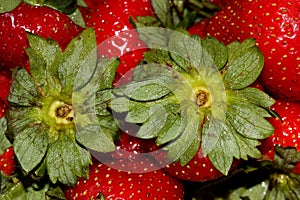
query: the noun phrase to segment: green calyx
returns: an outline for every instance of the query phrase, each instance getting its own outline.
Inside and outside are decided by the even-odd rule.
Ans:
[[[86,176],[92,159],[88,149],[103,152],[114,151],[114,143],[113,139],[117,131],[117,124],[110,115],[103,116],[95,114],[95,94],[98,88],[108,89],[112,87],[113,78],[111,70],[102,69],[115,69],[117,61],[98,61],[95,34],[93,29],[86,29],[77,37],[72,40],[63,53],[58,44],[51,39],[47,39],[31,34],[27,35],[30,46],[26,51],[30,60],[30,74],[23,68],[15,70],[10,93],[8,97],[10,108],[7,117],[9,134],[13,139],[14,150],[22,168],[27,173],[35,173],[41,176],[47,175],[53,183],[59,182],[69,185],[74,185],[79,177]],[[103,82],[101,78],[106,78]]]
[[[257,79],[263,67],[263,56],[255,44],[255,40],[251,39],[246,40],[242,43],[234,42],[226,46],[212,37],[201,39],[196,36],[190,36],[186,31],[172,31],[160,28],[139,28],[138,31],[151,50],[145,53],[145,62],[135,68],[133,75],[133,81],[114,90],[110,108],[117,113],[126,113],[125,121],[141,125],[136,136],[142,138],[156,138],[156,143],[163,146],[168,151],[167,160],[172,162],[180,160],[182,165],[187,164],[194,156],[201,147],[204,156],[208,156],[215,167],[224,174],[228,174],[234,159],[261,158],[261,153],[257,148],[260,144],[259,140],[269,137],[275,130],[265,117],[270,117],[268,109],[275,101],[262,91],[249,86]],[[163,33],[165,38],[159,37]]]

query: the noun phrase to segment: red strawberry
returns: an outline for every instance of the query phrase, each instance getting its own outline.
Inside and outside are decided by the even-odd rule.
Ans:
[[[0,100],[0,118],[2,118],[5,114],[7,107],[7,105],[5,101],[1,99]]]
[[[75,25],[67,15],[48,7],[39,7],[33,6],[23,3],[22,2],[19,6],[10,12],[6,13],[0,14],[0,40],[2,44],[2,48],[0,48],[0,67],[11,68],[22,66],[29,68],[29,61],[24,49],[25,46],[29,46],[26,34],[27,32],[33,33],[46,38],[51,38],[56,40],[64,49],[74,36],[78,35],[83,30],[79,26]]]
[[[300,72],[300,57],[299,52],[300,46],[300,28],[299,12],[300,2],[297,0],[281,1],[277,0],[273,1],[263,0],[250,1],[246,0],[233,1],[223,8],[212,17],[201,22],[190,29],[189,32],[205,36],[209,35],[214,36],[227,44],[236,40],[244,41],[247,38],[255,38],[259,47],[264,55],[265,61],[265,66],[260,78],[261,82],[265,89],[271,93],[276,97],[286,97],[300,100],[299,76]]]
[[[183,166],[178,162],[173,163],[167,166],[165,169],[169,174],[181,180],[194,181],[196,182],[212,180],[225,176],[215,168],[208,157],[204,157],[201,148],[189,163]],[[232,165],[232,169],[236,167],[239,161],[235,160]]]
[[[276,100],[276,103],[270,108],[273,110],[277,113],[279,114],[280,118],[276,117],[270,118],[269,121],[271,122],[275,129],[275,131],[271,138],[274,145],[278,145],[284,147],[295,147],[297,151],[300,151],[300,103],[296,102],[291,102],[283,100]]]
[[[112,152],[107,153],[103,153],[93,152],[93,156],[104,164],[121,171],[129,171],[137,173],[144,172],[151,172],[159,169],[162,167],[153,159],[151,150],[152,147],[156,146],[155,140],[151,139],[141,139],[136,137],[130,133],[125,132],[120,132],[120,139],[114,143],[116,143],[116,150]]]
[[[15,171],[16,167],[15,160],[15,156],[14,152],[13,147],[8,147],[2,155],[0,155],[0,171],[2,171],[4,173],[9,176],[13,174]]]
[[[10,87],[12,79],[12,75],[11,71],[4,68],[0,68],[0,99],[4,101],[5,102],[10,90]]]
[[[133,173],[121,171],[109,167],[101,163],[95,162],[91,167],[89,177],[88,179],[80,178],[75,187],[71,188],[66,188],[64,192],[67,199],[79,199],[77,200],[95,199],[102,194],[107,199],[117,200],[118,199],[164,199],[177,200],[183,199],[183,186],[181,182],[168,175],[164,172],[160,170],[146,173]]]
[[[276,100],[275,104],[270,108],[280,116],[269,118],[269,120],[275,129],[274,134],[270,137],[266,139],[262,142],[261,151],[263,155],[263,160],[269,160],[273,161],[275,154],[275,146],[279,146],[285,148],[294,148],[298,153],[300,150],[300,109],[300,103],[296,102],[281,100]],[[295,167],[294,172],[300,174],[300,161]]]
[[[118,78],[124,74],[134,67],[140,62],[143,57],[143,53],[146,47],[145,43],[140,40],[136,31],[132,30],[134,27],[130,21],[130,17],[136,18],[138,16],[143,16],[154,15],[151,5],[150,0],[101,0],[97,8],[89,17],[90,18],[87,22],[87,25],[95,28],[96,33],[97,37],[97,43],[102,45],[98,45],[99,55],[104,55],[110,57],[120,56],[121,63],[117,70]],[[111,40],[110,38],[114,36]]]

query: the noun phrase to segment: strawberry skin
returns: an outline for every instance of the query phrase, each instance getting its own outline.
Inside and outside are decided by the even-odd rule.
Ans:
[[[1,101],[2,99],[5,103],[10,90],[10,86],[12,81],[12,75],[11,71],[6,69],[7,68],[0,68],[0,95]]]
[[[99,55],[111,57],[120,56],[120,65],[117,70],[117,79],[134,67],[143,59],[143,52],[147,49],[146,44],[139,39],[136,31],[132,31],[134,28],[130,21],[130,17],[136,18],[138,16],[154,16],[154,12],[151,5],[150,0],[102,0],[98,3],[98,7],[90,15],[87,21],[87,25],[94,28],[96,32],[97,38],[97,43],[101,45],[98,46]],[[116,36],[112,39],[110,38]]]
[[[13,68],[23,66],[27,69],[29,69],[29,60],[24,48],[25,47],[29,46],[26,34],[28,32],[47,38],[51,38],[59,43],[63,49],[65,48],[72,38],[80,33],[82,29],[71,21],[69,17],[62,13],[48,7],[39,7],[33,6],[23,3],[22,2],[19,6],[10,12],[6,13],[0,14],[0,40],[2,44],[2,48],[0,48],[0,68]]]
[[[111,168],[101,163],[96,162],[90,167],[89,179],[81,178],[73,188],[66,188],[64,192],[67,199],[69,200],[74,199],[80,200],[95,199],[102,193],[106,200],[107,199],[115,200],[122,199],[168,199],[172,200],[174,199],[179,200],[183,199],[183,186],[181,182],[168,175],[164,172],[160,170],[146,173],[134,173],[119,171],[113,168]]]
[[[209,35],[214,36],[227,44],[236,40],[244,41],[247,38],[255,38],[258,46],[261,50],[265,59],[265,65],[260,78],[261,82],[265,89],[275,97],[286,97],[300,100],[299,76],[300,72],[300,57],[299,53],[300,37],[300,28],[299,12],[300,2],[297,0],[282,1],[276,0],[271,1],[265,0],[257,0],[253,1],[247,0],[241,0],[231,2],[212,17],[200,22],[190,29],[190,33],[196,33],[203,37]]]
[[[9,176],[13,174],[15,171],[16,167],[15,160],[15,156],[14,152],[13,147],[10,147],[6,149],[2,155],[0,155],[0,171],[1,171],[7,175]]]
[[[297,151],[300,151],[300,116],[300,103],[298,102],[292,102],[281,100],[276,100],[276,103],[270,108],[280,115],[280,119],[276,117],[270,118],[269,120],[272,124],[274,126],[275,130],[274,134],[272,135],[270,139],[274,145],[278,145],[284,147],[292,147],[296,148]]]
[[[183,166],[178,162],[173,163],[168,165],[164,168],[169,174],[181,180],[197,182],[213,180],[221,177],[225,176],[215,168],[208,157],[208,156],[204,157],[201,148],[200,149],[194,157],[187,164]],[[232,165],[232,169],[236,167],[239,161],[235,160],[234,161]]]

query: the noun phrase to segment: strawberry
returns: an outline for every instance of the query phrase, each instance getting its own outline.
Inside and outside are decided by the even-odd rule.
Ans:
[[[10,90],[11,81],[12,77],[11,78],[12,74],[11,71],[4,68],[0,68],[0,98],[5,102]]]
[[[67,199],[79,199],[77,200],[95,199],[100,196],[103,195],[105,199],[110,199],[114,200],[121,199],[169,199],[171,200],[176,199],[183,199],[184,192],[182,183],[160,170],[144,173],[134,173],[119,171],[115,169],[98,162],[95,162],[90,168],[89,177],[88,179],[84,178],[79,179],[76,186],[66,188],[64,192]],[[142,166],[147,166],[147,164]]]
[[[283,1],[275,0],[271,1],[265,0],[247,1],[249,0],[242,0],[231,2],[210,18],[200,22],[189,29],[190,33],[197,34],[203,37],[208,36],[213,36],[227,44],[236,40],[243,41],[247,38],[255,38],[258,46],[264,55],[265,63],[260,79],[261,83],[267,91],[271,93],[274,97],[285,97],[298,100],[300,99],[300,88],[298,83],[300,80],[299,75],[300,71],[299,64],[300,66],[299,51],[300,37],[298,37],[300,31],[299,27],[300,23],[298,10],[300,3],[298,0]]]
[[[2,155],[0,155],[0,171],[1,171],[7,175],[9,176],[13,174],[14,173],[16,169],[15,156],[14,152],[13,147],[10,147],[6,149]]]
[[[263,66],[262,56],[253,39],[248,39],[242,43],[234,42],[226,46],[213,37],[202,39],[195,35],[190,37],[183,29],[181,33],[172,31],[168,37],[169,50],[152,49],[145,53],[145,65],[135,67],[133,81],[118,88],[110,106],[115,113],[122,113],[126,122],[136,124],[140,127],[135,136],[144,139],[155,139],[156,144],[166,152],[166,154],[152,153],[156,160],[164,167],[168,165],[167,170],[185,180],[201,181],[214,179],[223,175],[228,175],[229,171],[235,167],[236,159],[260,158],[261,154],[257,148],[260,144],[259,140],[264,139],[271,135],[274,129],[265,117],[270,115],[266,109],[275,101],[262,91],[252,87]],[[209,72],[212,66],[216,66],[220,71]],[[210,66],[207,70],[202,66],[207,61]],[[211,55],[205,57],[201,52],[207,52]],[[203,63],[197,59],[204,56]],[[222,88],[218,88],[217,82],[221,84]],[[215,102],[211,99],[217,99],[221,102]],[[224,96],[217,96],[222,94],[225,87]],[[248,64],[244,65],[246,59]],[[209,62],[213,60],[214,64]]]
[[[21,2],[21,4],[10,12],[0,14],[0,40],[3,46],[0,50],[1,57],[0,60],[0,64],[1,68],[14,68],[22,66],[29,69],[29,60],[24,48],[29,46],[26,34],[28,32],[36,34],[45,38],[51,38],[59,43],[64,50],[73,37],[78,35],[82,30],[82,28],[74,24],[68,16],[58,11],[48,7],[32,6]]]
[[[99,55],[111,57],[120,56],[120,65],[117,70],[117,77],[120,77],[138,64],[143,58],[143,53],[147,48],[145,43],[140,40],[136,31],[132,30],[134,27],[130,21],[130,17],[136,18],[138,16],[153,16],[154,12],[151,6],[150,0],[101,0],[98,5],[97,9],[91,13],[87,22],[87,26],[93,27],[96,31]]]
[[[0,99],[0,118],[2,118],[4,116],[7,109],[7,105],[4,100]]]
[[[208,157],[204,157],[202,152],[200,148],[197,153],[187,164],[183,166],[178,162],[173,163],[166,166],[165,170],[171,175],[181,180],[193,181],[196,182],[213,180],[221,177],[224,176],[222,173],[215,168]],[[232,165],[232,169],[236,167],[238,162],[234,161]]]
[[[269,119],[269,120],[275,129],[275,130],[274,134],[267,140],[271,140],[274,145],[276,145],[284,147],[292,147],[296,148],[297,151],[300,151],[300,138],[299,134],[300,130],[300,123],[299,125],[300,117],[300,103],[296,102],[289,101],[283,100],[276,100],[275,104],[271,106],[271,109],[277,113],[278,113],[279,117],[273,117]]]

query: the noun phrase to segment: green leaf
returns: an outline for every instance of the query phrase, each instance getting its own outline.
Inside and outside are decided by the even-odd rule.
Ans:
[[[68,17],[77,25],[83,28],[86,28],[86,24],[81,12],[78,8],[75,11],[70,14],[68,14]]]
[[[115,79],[115,74],[118,67],[120,63],[119,59],[115,58],[108,60],[104,58],[103,58],[98,61],[98,63],[99,69],[97,73],[101,74],[100,79],[98,82],[99,83],[98,90],[101,90],[113,88],[113,84]]]
[[[41,162],[47,151],[48,145],[48,141],[47,132],[43,132],[45,127],[38,126],[34,126],[32,127],[28,127],[19,133],[14,142],[14,148],[16,156],[18,159],[22,167],[26,172],[30,172],[32,170]]]
[[[180,131],[183,130],[180,134],[177,139],[171,142],[171,143],[164,147],[168,152],[167,157],[168,161],[176,161],[180,159],[181,157],[185,158],[181,161],[182,166],[186,164],[193,158],[195,154],[190,154],[190,152],[197,152],[198,150],[197,146],[198,147],[197,143],[200,143],[200,122],[202,117],[198,115],[195,111],[193,107],[188,107],[186,111],[184,110],[182,111],[181,116],[181,127],[185,127],[186,128],[181,128],[176,131]],[[174,134],[179,134],[175,132]]]
[[[106,120],[102,121],[92,122],[90,122],[84,126],[80,127],[76,136],[77,141],[86,147],[95,151],[102,152],[110,152],[114,150],[115,148],[113,134],[111,134],[117,132],[111,132],[112,124],[109,123],[111,122],[115,119],[110,119],[108,122],[108,119],[103,118],[101,118]],[[105,121],[108,125],[110,124],[109,128],[102,127],[101,124],[102,122],[102,126]]]
[[[44,5],[60,11],[66,14],[70,14],[74,12],[77,8],[77,0],[66,0],[62,1],[56,0],[44,0]]]
[[[273,127],[266,119],[261,116],[257,115],[257,114],[256,110],[253,110],[253,108],[245,103],[234,103],[236,104],[231,104],[228,106],[227,113],[227,118],[230,123],[232,126],[237,132],[245,137],[253,139],[264,139],[268,137],[274,132],[274,128]]]
[[[7,99],[10,103],[16,104],[22,106],[28,106],[35,105],[36,103],[36,98],[37,100],[40,96],[40,95],[37,89],[34,81],[32,78],[25,69],[21,68],[22,69],[15,69],[17,70],[15,73],[14,80],[11,85],[11,89]]]
[[[216,119],[210,119],[208,123],[208,128],[206,125],[203,134],[203,138],[206,141],[202,141],[202,146],[204,145],[205,152],[204,156],[208,153],[209,158],[213,165],[221,172],[226,175],[227,175],[232,165],[233,157],[239,157],[239,150],[234,137],[234,131],[224,122],[220,120]],[[217,133],[213,133],[213,131],[217,131]],[[217,135],[219,131],[220,135]],[[214,145],[210,147],[209,145]]]
[[[187,72],[191,72],[189,71],[193,68],[199,69],[197,68],[200,67],[201,60],[203,53],[203,47],[202,47],[200,38],[196,37],[191,38],[186,32],[181,33],[182,32],[177,32],[173,32],[170,36],[168,48],[169,48],[170,54],[173,60],[182,68]]]
[[[249,200],[265,200],[266,193],[268,192],[269,183],[268,179],[267,181],[263,181],[260,183],[251,187],[246,189],[241,196],[241,197],[245,198],[249,198]]]
[[[79,76],[85,77],[93,75],[90,71],[94,72],[95,68],[96,60],[96,38],[94,30],[91,28],[86,28],[80,35],[80,36],[73,39],[65,50],[60,60],[58,71],[58,75],[61,82],[62,88],[62,94],[71,96],[74,86],[76,82],[76,88],[78,87],[77,85],[82,82],[83,78]],[[85,68],[86,68],[87,72],[83,73],[79,73]],[[90,80],[91,77],[89,77],[84,81]]]
[[[239,156],[236,158],[240,159],[239,158],[246,160],[248,160],[248,157],[257,158],[261,158],[261,154],[259,150],[258,151],[257,147],[262,144],[259,141],[247,138],[244,137],[239,134],[234,134],[236,142],[239,148]]]
[[[224,44],[224,43],[219,42],[216,38],[212,37],[206,37],[206,39],[204,40],[202,40],[202,45],[206,52],[205,53],[204,62],[207,63],[206,66],[210,66],[214,65],[219,69],[223,68],[227,62],[228,57],[227,48]],[[213,61],[212,62],[210,65],[209,61]]]
[[[250,102],[256,105],[267,108],[268,107],[272,106],[275,102],[275,100],[271,97],[262,91],[258,89],[250,87],[247,87],[247,88],[240,90],[237,94],[242,97],[247,99]]]
[[[150,107],[149,112],[149,117],[147,121],[141,126],[136,135],[140,138],[148,139],[157,137],[158,134],[165,125],[167,120],[168,114],[168,113],[164,108],[162,105],[158,104],[154,106],[152,106]]]
[[[12,146],[12,145],[8,139],[6,135],[7,127],[7,121],[5,117],[1,117],[3,118],[0,118],[0,155],[2,155],[5,150],[11,146]]]
[[[25,49],[29,57],[30,63],[30,71],[34,79],[36,85],[41,88],[45,96],[49,93],[59,95],[61,88],[60,79],[59,81],[57,72],[58,68],[58,63],[62,56],[62,52],[57,42],[53,40],[49,39],[47,40],[43,38],[33,34],[27,32],[27,37],[30,45],[31,46]]]
[[[0,13],[4,13],[9,12],[16,8],[22,1],[23,0],[9,0],[11,1],[4,0],[0,0]]]
[[[128,84],[122,88],[123,90],[124,95],[125,95],[131,99],[138,101],[150,101],[162,98],[170,93],[169,89],[163,85],[163,78],[159,79],[148,80],[139,82],[132,82]]]
[[[256,42],[254,38],[249,38],[240,43],[239,41],[235,41],[227,45],[228,53],[228,62],[230,63],[240,57],[250,48],[256,46]]]
[[[258,77],[260,74],[262,70],[264,63],[264,59],[262,54],[259,50],[258,47],[250,47],[238,57],[230,62],[229,63],[224,75],[224,82],[226,86],[232,89],[241,89],[246,87],[253,83]]]
[[[157,16],[164,26],[164,27],[171,28],[172,26],[172,17],[169,11],[170,11],[170,4],[168,0],[152,0],[151,3],[154,10]]]
[[[216,145],[221,145],[219,140],[223,140],[222,142],[231,147],[230,150],[233,150],[234,153],[236,147],[236,143],[233,137],[234,131],[234,130],[224,122],[218,119],[211,117],[207,117],[207,120],[203,126],[202,133],[202,144],[201,146],[204,158],[208,154],[214,149],[217,148]],[[237,154],[232,154],[232,152],[230,152],[231,157]],[[221,149],[223,151],[221,146],[219,146]]]
[[[56,184],[57,180],[64,184],[69,185],[74,185],[77,181],[77,177],[82,177],[87,172],[83,169],[88,167],[90,163],[83,163],[87,159],[82,160],[82,155],[77,144],[73,140],[67,136],[62,136],[62,138],[58,140],[54,143],[50,144],[46,158],[47,167],[49,176],[52,182]]]
[[[19,182],[9,184],[8,186],[3,193],[0,194],[0,199],[3,200],[27,200],[26,197],[26,191],[21,181],[17,181]]]
[[[39,111],[40,112],[38,107],[11,107],[8,112],[9,117],[9,121],[8,125],[9,133],[12,134],[13,139],[15,137],[21,132],[25,129],[33,125],[38,124],[39,124],[41,120],[39,115]]]

